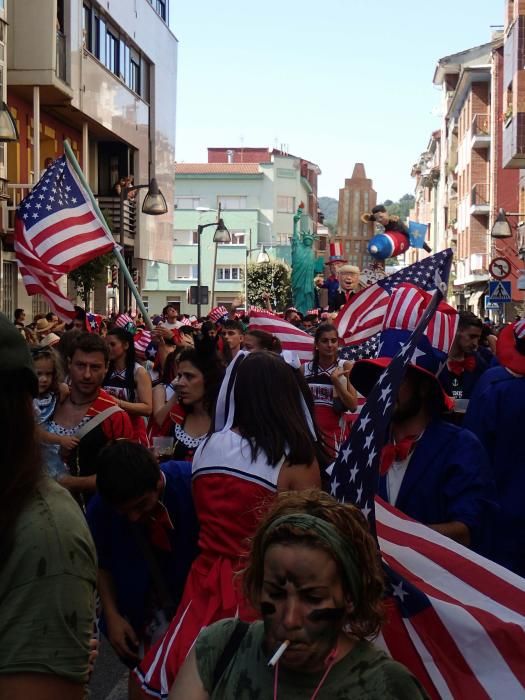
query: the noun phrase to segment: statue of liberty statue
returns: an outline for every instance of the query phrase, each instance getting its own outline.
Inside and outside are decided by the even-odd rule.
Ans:
[[[304,314],[315,306],[314,278],[315,274],[315,256],[313,245],[315,234],[308,231],[299,231],[304,206],[302,202],[293,218],[294,225],[292,243],[292,267],[291,280],[293,304],[297,310]]]

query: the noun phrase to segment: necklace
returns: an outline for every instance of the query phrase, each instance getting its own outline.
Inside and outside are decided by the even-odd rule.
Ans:
[[[94,401],[94,399],[90,399],[87,401],[81,402],[77,402],[73,400],[71,396],[69,396],[69,401],[75,406],[84,406],[90,404]]]
[[[326,669],[320,681],[314,691],[310,699],[311,700],[316,700],[321,689],[329,673],[336,661],[337,651],[337,644],[336,646],[325,660]],[[278,680],[278,671],[279,661],[275,664],[274,677],[274,685],[273,694],[274,700],[277,700]]]

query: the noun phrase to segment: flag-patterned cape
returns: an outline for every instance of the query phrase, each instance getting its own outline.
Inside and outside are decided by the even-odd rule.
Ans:
[[[88,193],[64,155],[52,163],[32,191],[20,204],[16,212],[15,231],[15,254],[24,283],[29,294],[42,294],[56,313],[63,319],[72,319],[75,314],[73,303],[62,293],[58,285],[59,278],[91,260],[112,250],[116,244],[95,212]]]

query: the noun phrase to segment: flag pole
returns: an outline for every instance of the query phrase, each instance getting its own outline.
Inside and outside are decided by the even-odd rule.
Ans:
[[[72,166],[85,189],[96,212],[107,234],[114,240],[112,232],[111,232],[95,198],[87,182],[83,172],[67,139],[63,143],[66,156]],[[150,331],[154,330],[153,325],[136,286],[128,269],[124,259],[116,242],[112,251],[117,260],[118,264],[142,314],[145,324]]]

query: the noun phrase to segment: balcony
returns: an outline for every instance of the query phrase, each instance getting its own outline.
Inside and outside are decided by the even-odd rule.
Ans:
[[[490,208],[489,183],[479,183],[474,185],[471,190],[470,211],[470,215],[490,215]]]
[[[472,121],[471,128],[471,148],[489,148],[491,140],[490,129],[490,118],[488,114],[475,114]]]
[[[109,196],[98,196],[98,202],[99,206],[107,221],[111,229],[116,240],[120,241],[120,198]],[[125,244],[133,246],[135,237],[137,230],[137,217],[136,202],[133,200],[124,200],[123,221]]]
[[[73,98],[73,91],[68,82],[68,64],[71,58],[68,54],[66,37],[61,31],[57,31],[57,0],[41,0],[37,3],[32,0],[17,0],[10,5],[9,24],[8,61],[9,71],[9,86],[12,91],[24,100],[31,101],[33,86],[39,86],[41,90],[41,100],[46,106],[68,104]],[[35,22],[38,22],[38,32],[34,32]],[[35,15],[35,5],[38,5],[38,11]]]

